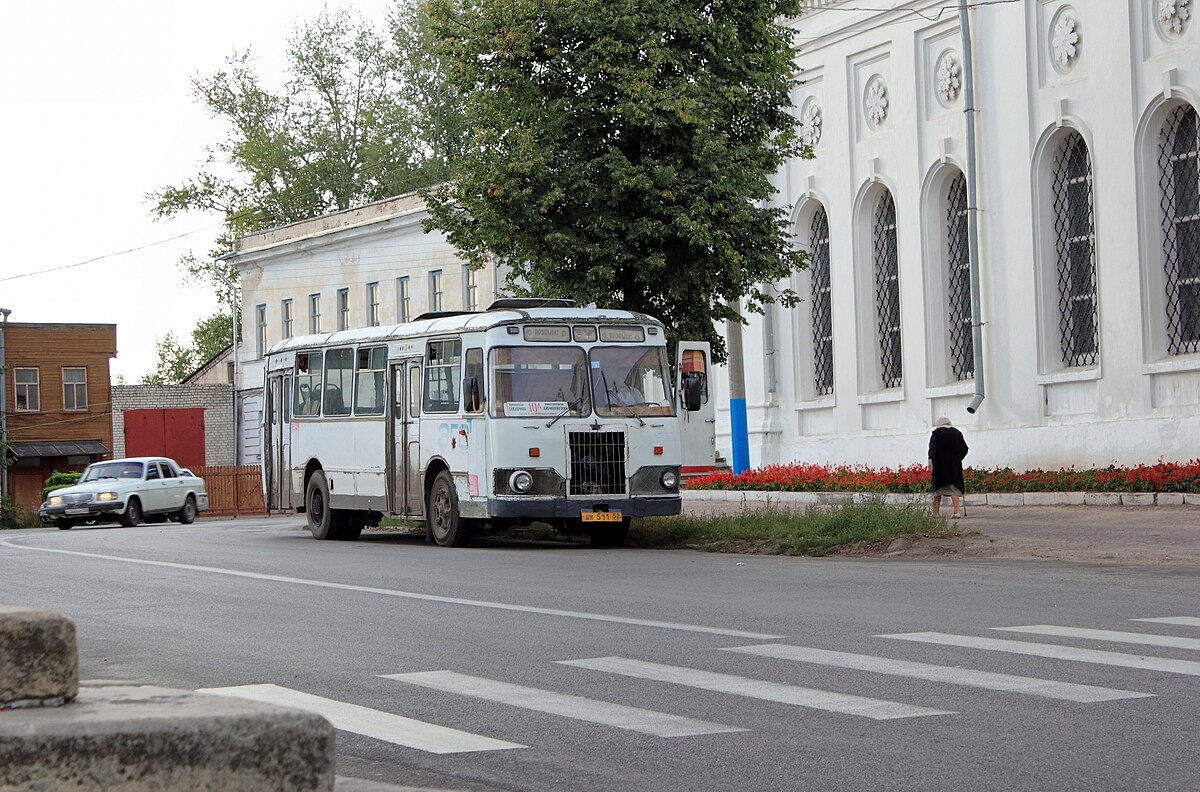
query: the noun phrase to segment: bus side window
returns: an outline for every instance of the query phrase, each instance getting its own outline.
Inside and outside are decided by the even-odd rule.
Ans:
[[[409,371],[409,419],[420,416],[421,402],[421,371],[419,366],[413,366]]]
[[[463,388],[464,406],[465,411],[474,413],[483,411],[485,405],[483,352],[481,348],[471,348],[466,351],[465,356],[464,384]]]
[[[425,367],[424,408],[426,412],[457,412],[459,408],[459,392],[461,369],[461,343],[459,339],[430,341],[428,345]]]

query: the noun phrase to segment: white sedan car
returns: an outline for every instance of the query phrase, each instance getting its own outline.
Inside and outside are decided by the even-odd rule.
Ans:
[[[51,491],[38,510],[39,519],[66,530],[79,523],[115,521],[126,527],[137,525],[145,518],[174,520],[187,524],[193,522],[199,512],[209,509],[208,497],[203,479],[184,472],[173,460],[159,457],[137,457],[93,463],[87,468],[77,483],[72,486]]]

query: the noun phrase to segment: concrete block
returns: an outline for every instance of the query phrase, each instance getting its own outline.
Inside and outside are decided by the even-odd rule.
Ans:
[[[1018,493],[987,493],[987,506],[1000,506],[1004,507],[1023,506],[1025,502],[1024,498],[1025,493],[1016,492]]]
[[[1200,506],[1200,493],[1184,493],[1184,504],[1187,505]]]
[[[1103,493],[1089,492],[1085,494],[1085,505],[1090,506],[1116,506],[1121,505],[1121,493]]]
[[[101,789],[113,792],[183,789],[205,792],[227,791],[328,792],[334,788],[335,733],[329,722],[316,714],[250,701],[147,686],[83,686],[75,702],[61,707],[10,711],[0,717],[0,789],[6,792],[69,789]]]
[[[1155,501],[1157,505],[1164,506],[1180,506],[1184,505],[1184,493],[1157,493]]]
[[[1155,493],[1121,493],[1121,504],[1125,506],[1153,506],[1155,503]]]
[[[1023,505],[1030,506],[1051,506],[1068,505],[1067,497],[1069,493],[1059,492],[1029,492],[1023,493]],[[1080,498],[1080,504],[1082,504],[1082,498]]]
[[[56,704],[73,699],[78,691],[78,668],[75,626],[64,614],[18,606],[0,605],[0,709],[13,704]]]

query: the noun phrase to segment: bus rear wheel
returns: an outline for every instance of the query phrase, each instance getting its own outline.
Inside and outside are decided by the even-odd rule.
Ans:
[[[427,529],[434,542],[441,546],[460,547],[466,545],[470,537],[470,530],[460,516],[457,496],[451,474],[446,470],[442,470],[436,476],[429,490],[426,507]]]

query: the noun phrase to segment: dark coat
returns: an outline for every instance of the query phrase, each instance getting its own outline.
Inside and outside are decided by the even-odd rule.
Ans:
[[[968,452],[968,447],[963,436],[959,430],[951,426],[934,428],[930,438],[927,457],[931,460],[932,486],[934,491],[944,486],[953,485],[965,493],[962,462]]]

